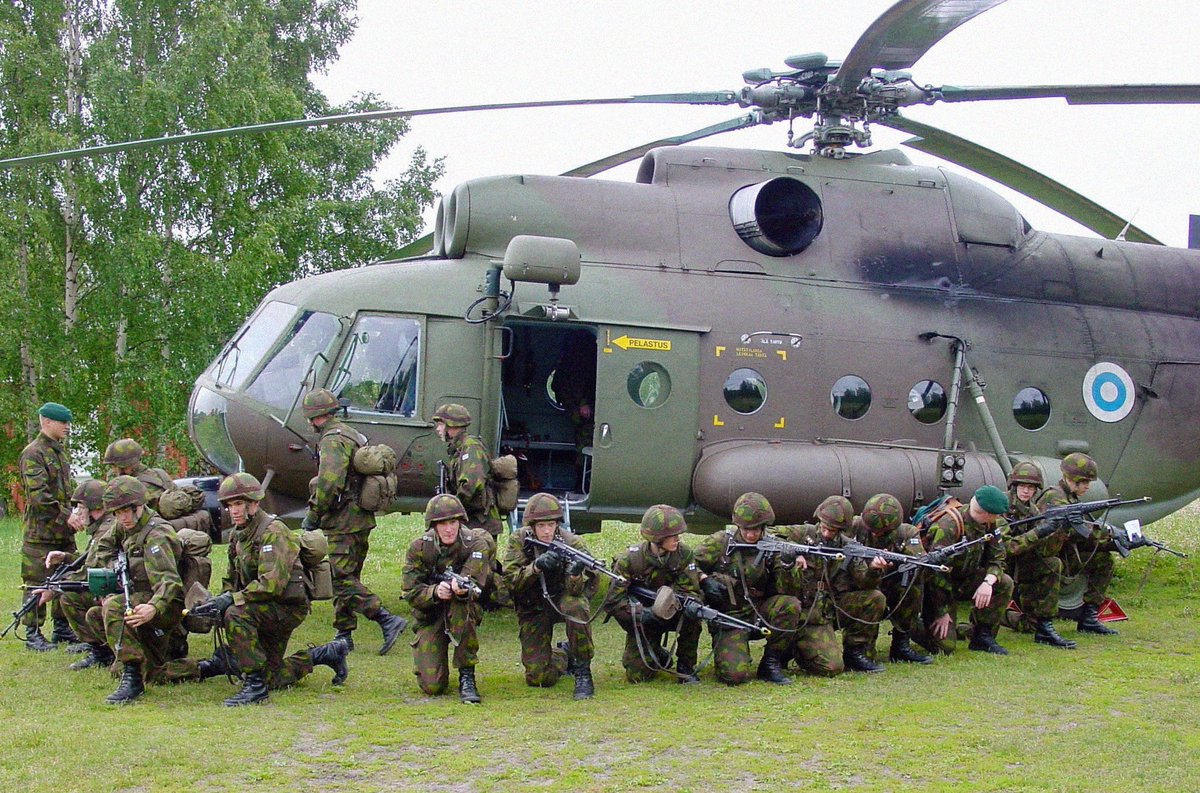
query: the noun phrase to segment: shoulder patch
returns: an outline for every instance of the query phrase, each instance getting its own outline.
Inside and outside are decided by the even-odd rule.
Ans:
[[[273,551],[273,544],[267,544],[262,547],[262,553],[268,553]]]
[[[627,550],[630,552],[633,552],[638,550],[639,546],[635,545],[633,546],[629,546]]]
[[[697,570],[697,565],[693,562],[687,566],[688,571],[689,570]]]
[[[160,553],[161,551],[161,547],[157,545],[153,545],[149,547],[149,551],[152,553]]]
[[[484,558],[483,557],[483,553],[478,551],[476,551],[471,553],[471,558],[480,559]]]
[[[461,455],[461,460],[468,460],[469,458],[469,453],[465,452]]]
[[[908,539],[908,544],[913,545],[920,545],[920,539],[915,536]]]

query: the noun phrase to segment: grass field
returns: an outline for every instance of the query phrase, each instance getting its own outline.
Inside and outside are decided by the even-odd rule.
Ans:
[[[569,678],[549,691],[524,686],[514,615],[488,615],[481,634],[481,707],[462,706],[455,696],[425,699],[416,686],[407,645],[379,657],[379,629],[369,621],[359,628],[348,684],[334,690],[326,668],[262,706],[227,710],[220,702],[234,690],[223,678],[172,687],[152,687],[136,705],[117,709],[101,702],[116,685],[106,671],[67,672],[72,655],[29,653],[11,635],[0,643],[0,715],[7,726],[0,752],[0,792],[37,791],[281,790],[302,791],[732,790],[1200,791],[1200,586],[1197,581],[1200,511],[1193,507],[1151,527],[1151,535],[1193,555],[1188,561],[1160,555],[1143,589],[1139,587],[1152,555],[1145,549],[1119,565],[1112,593],[1131,616],[1118,637],[1076,636],[1073,624],[1058,627],[1081,645],[1073,653],[1034,645],[1030,636],[1001,631],[1000,640],[1013,654],[1005,658],[965,652],[927,667],[891,666],[881,675],[848,674],[833,680],[802,678],[788,688],[756,683],[734,689],[717,683],[706,669],[703,686],[680,686],[666,680],[639,686],[625,684],[619,660],[623,637],[616,624],[597,625],[596,699],[574,703]],[[407,613],[398,596],[403,549],[419,528],[415,517],[388,517],[375,532],[364,578],[389,606]],[[6,611],[18,605],[20,525],[0,521],[0,586]],[[607,523],[603,533],[586,538],[594,553],[604,558],[636,540],[635,526]],[[293,638],[293,647],[326,641],[332,636],[330,603],[321,603]],[[209,637],[195,637],[193,656],[211,651]],[[218,573],[224,569],[223,546],[216,554]]]

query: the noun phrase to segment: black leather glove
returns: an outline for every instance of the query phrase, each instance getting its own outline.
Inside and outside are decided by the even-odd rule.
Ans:
[[[563,557],[552,549],[537,557],[534,562],[534,566],[537,571],[543,574],[550,574],[559,571],[563,568],[564,561]]]
[[[581,560],[574,560],[569,566],[567,570],[567,576],[577,576],[582,574],[586,568],[586,566]]]
[[[649,627],[660,627],[664,625],[663,621],[653,613],[651,609],[647,607],[643,607],[639,612],[638,617],[638,621],[643,625]]]
[[[694,599],[684,600],[683,611],[686,616],[692,619],[699,620],[703,606],[700,602]]]
[[[1039,524],[1035,530],[1036,536],[1040,539],[1044,539],[1055,533],[1059,528],[1059,524],[1053,521],[1044,521]]]
[[[199,605],[191,611],[192,615],[200,617],[223,617],[224,614],[233,603],[234,597],[232,593],[225,592]]]
[[[779,558],[781,564],[786,567],[791,567],[795,565],[799,556],[798,552],[792,549],[780,551]]]
[[[725,586],[714,577],[710,576],[701,581],[701,588],[708,599],[718,602],[722,602],[726,599],[725,592]]]
[[[306,513],[306,514],[301,524],[301,531],[313,531],[319,529],[319,521],[315,515],[310,511]]]

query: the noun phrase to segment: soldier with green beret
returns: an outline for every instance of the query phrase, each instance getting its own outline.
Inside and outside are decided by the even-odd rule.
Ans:
[[[75,508],[74,513],[87,521],[85,530],[88,535],[88,542],[83,554],[86,558],[79,570],[70,576],[72,580],[86,581],[88,568],[110,567],[115,558],[115,519],[105,510],[103,499],[106,483],[98,479],[88,479],[81,483],[72,495],[71,501]],[[59,597],[63,613],[75,633],[88,648],[84,657],[69,666],[74,671],[95,667],[105,668],[111,665],[115,659],[105,636],[101,607],[101,599],[87,591],[79,592],[63,592]],[[65,551],[52,551],[47,557],[47,566],[73,562],[78,555]]]
[[[574,699],[589,699],[595,694],[590,665],[594,652],[590,619],[590,600],[598,589],[597,575],[580,564],[571,562],[552,548],[548,550],[529,542],[530,537],[547,544],[556,540],[587,553],[587,548],[580,538],[563,527],[564,512],[558,499],[549,493],[537,493],[529,498],[524,511],[521,528],[510,535],[501,567],[516,610],[520,633],[521,655],[527,686],[553,687],[564,672],[574,674]],[[566,652],[552,646],[554,624],[565,622],[567,641]]]
[[[1063,563],[1059,557],[1070,528],[1060,523],[1040,522],[1006,532],[1005,545],[1009,563],[1009,571],[1015,581],[1015,597],[1021,612],[1020,623],[1014,627],[1034,632],[1034,642],[1071,650],[1077,645],[1059,635],[1052,620],[1057,615]],[[1017,520],[1036,516],[1042,512],[1036,503],[1043,487],[1042,471],[1034,461],[1019,461],[1013,468],[1008,478],[1010,505],[1009,520]]]
[[[24,503],[21,581],[27,585],[39,585],[47,576],[47,557],[53,550],[73,554],[77,549],[74,533],[85,526],[81,518],[72,518],[70,503],[72,487],[70,460],[64,445],[72,422],[72,413],[60,403],[46,402],[39,410],[39,434],[21,452],[18,465]],[[45,592],[39,605],[24,616],[26,649],[41,652],[52,650],[55,643],[77,641],[56,599],[50,604],[54,628],[49,642],[41,631],[51,593]]]
[[[337,639],[342,640],[351,651],[354,647],[352,635],[357,626],[357,612],[378,623],[384,636],[379,655],[387,654],[407,625],[407,620],[383,608],[381,599],[362,582],[361,577],[369,547],[369,537],[376,524],[374,513],[361,508],[357,501],[363,478],[353,470],[352,461],[354,452],[368,443],[361,433],[345,424],[338,415],[341,406],[336,396],[325,388],[309,391],[303,398],[302,409],[314,430],[320,433],[318,474],[312,482],[308,510],[301,527],[305,530],[321,529],[327,537],[334,590],[334,627]]]
[[[774,512],[762,494],[745,493],[736,500],[732,513],[734,528],[712,534],[701,543],[696,552],[696,562],[702,574],[701,583],[707,605],[748,622],[761,618],[772,631],[757,670],[757,678],[778,684],[788,684],[793,681],[783,672],[803,617],[801,603],[791,592],[797,591],[802,566],[796,558],[761,554],[752,548],[732,549],[734,543],[756,545],[774,519]],[[749,645],[750,633],[743,630],[719,630],[714,633],[715,666],[718,679],[733,686],[747,682],[754,676]]]
[[[1081,615],[1077,622],[1077,631],[1103,635],[1114,635],[1119,632],[1108,627],[1098,619],[1100,608],[1106,600],[1107,588],[1114,574],[1113,553],[1115,546],[1104,527],[1095,526],[1087,538],[1068,528],[1064,529],[1067,535],[1060,552],[1063,565],[1062,576],[1067,577],[1083,576],[1086,582]],[[1051,507],[1078,503],[1084,499],[1092,483],[1098,479],[1098,466],[1092,457],[1079,451],[1067,455],[1060,464],[1061,478],[1058,484],[1044,492],[1036,503],[1041,512]]]
[[[627,633],[622,661],[628,682],[635,683],[650,681],[661,671],[671,672],[670,652],[666,646],[666,635],[673,630],[677,633],[675,675],[680,683],[691,684],[699,682],[696,672],[701,621],[681,611],[673,621],[662,620],[646,605],[628,595],[629,585],[637,585],[656,591],[668,586],[675,594],[701,598],[700,575],[692,550],[680,541],[687,528],[684,517],[676,507],[659,504],[647,509],[639,525],[643,543],[630,547],[614,559],[613,571],[627,580],[628,584],[613,582],[606,597],[605,609]]]
[[[972,547],[948,560],[949,573],[927,571],[923,623],[920,627],[919,641],[928,649],[949,655],[954,651],[957,639],[956,624],[958,602],[966,598],[972,601],[971,620],[973,627],[969,649],[1007,656],[1007,651],[996,642],[996,632],[1013,591],[1013,581],[1006,571],[1006,554],[1003,542],[989,541]],[[926,548],[932,551],[948,546],[964,538],[974,540],[999,527],[1002,533],[1007,524],[1003,516],[1009,511],[1008,498],[1004,491],[990,485],[978,488],[968,504],[958,504],[942,511],[926,532]]]
[[[467,705],[481,703],[475,673],[479,649],[477,627],[482,620],[482,609],[476,594],[486,585],[492,562],[492,546],[486,539],[486,531],[465,527],[466,511],[456,496],[440,493],[429,500],[425,512],[426,531],[408,546],[403,572],[402,586],[404,597],[412,606],[415,625],[414,670],[420,689],[428,696],[442,695],[447,690],[449,678],[449,646],[454,643],[453,664],[459,670],[459,700]],[[446,570],[471,579],[475,586],[465,586],[457,581],[444,579]]]
[[[140,480],[147,488],[147,506],[157,512],[159,498],[165,492],[174,490],[178,487],[168,473],[163,468],[152,468],[143,463],[144,450],[138,442],[131,438],[124,438],[111,442],[106,448],[101,462],[109,466],[109,478],[125,474]]]

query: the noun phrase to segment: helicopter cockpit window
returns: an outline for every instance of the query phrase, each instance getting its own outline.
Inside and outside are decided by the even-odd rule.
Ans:
[[[947,398],[943,387],[935,381],[929,380],[922,380],[913,386],[908,395],[908,408],[914,417],[923,424],[933,424],[939,421],[944,415],[947,409]]]
[[[324,352],[339,333],[339,323],[333,314],[305,310],[296,316],[287,333],[283,344],[246,390],[246,394],[271,406],[286,409],[290,407],[300,386],[318,354]]]
[[[341,398],[348,399],[350,409],[356,411],[393,414],[408,417],[416,414],[420,326],[417,320],[392,316],[366,315],[359,318],[352,332],[345,355],[338,366],[330,389]]]
[[[763,377],[759,372],[749,368],[741,368],[733,371],[726,379],[723,390],[725,401],[735,411],[741,414],[748,415],[757,412],[765,403],[767,395],[767,386]]]
[[[1019,425],[1028,430],[1033,431],[1041,430],[1048,422],[1051,414],[1051,404],[1048,395],[1037,387],[1027,387],[1020,390],[1013,400],[1013,415]]]
[[[627,379],[628,392],[632,400],[640,406],[649,409],[656,408],[665,403],[671,392],[671,381],[667,370],[659,364],[651,362],[641,362],[632,369]]]
[[[831,402],[838,415],[849,420],[856,420],[865,416],[871,405],[871,390],[867,382],[858,376],[848,375],[837,380],[831,391]]]
[[[296,306],[279,301],[271,301],[255,316],[225,348],[220,356],[210,369],[213,378],[219,385],[236,390],[244,384],[276,341],[284,332],[297,310]]]

